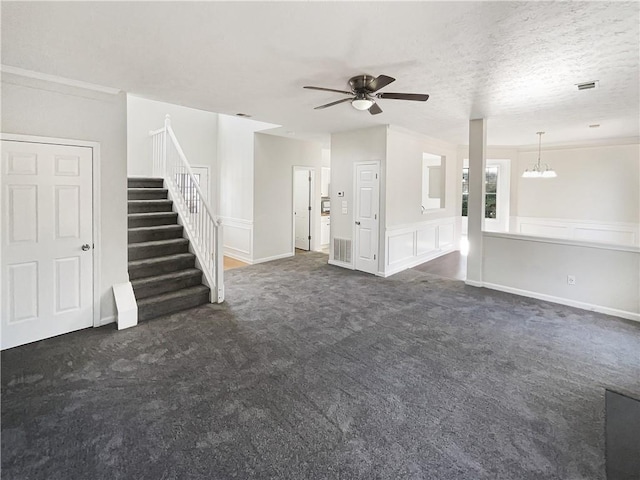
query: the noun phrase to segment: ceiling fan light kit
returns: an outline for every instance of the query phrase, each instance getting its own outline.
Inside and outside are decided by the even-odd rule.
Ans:
[[[396,80],[386,75],[379,75],[377,78],[366,74],[352,77],[348,82],[350,91],[311,86],[304,86],[303,88],[315,90],[326,91],[345,94],[353,97],[340,100],[316,107],[314,109],[322,109],[345,102],[350,101],[353,108],[361,111],[368,110],[370,114],[375,115],[383,112],[375,100],[376,98],[381,99],[407,100],[414,101],[427,101],[430,95],[424,94],[394,93],[375,93],[379,90]]]
[[[355,109],[360,110],[362,111],[367,110],[372,106],[374,102],[372,100],[362,98],[364,99],[356,99],[352,100],[351,104]]]
[[[526,169],[524,173],[522,174],[522,178],[553,178],[557,177],[556,172],[547,164],[541,164],[541,137],[546,132],[536,132],[539,136],[539,141],[538,158],[537,163],[533,165],[532,169]]]

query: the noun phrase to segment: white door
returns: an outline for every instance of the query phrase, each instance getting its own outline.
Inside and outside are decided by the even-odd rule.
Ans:
[[[88,327],[93,325],[92,148],[10,141],[2,140],[2,251],[1,274],[2,279],[1,332],[1,345],[4,349]]]
[[[304,169],[294,169],[294,218],[295,240],[295,248],[306,250],[310,250],[310,243],[311,239],[310,230],[311,187],[311,171]]]
[[[356,164],[355,169],[356,188],[355,209],[355,269],[374,274],[378,273],[378,230],[379,221],[378,217],[379,203],[379,164],[375,163],[368,164]]]

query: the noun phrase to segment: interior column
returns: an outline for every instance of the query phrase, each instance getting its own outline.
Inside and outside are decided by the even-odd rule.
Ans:
[[[483,242],[482,231],[484,226],[485,208],[485,179],[486,157],[486,119],[472,119],[469,124],[469,186],[468,209],[468,233],[469,249],[467,261],[467,276],[466,283],[475,286],[482,286],[483,278]]]

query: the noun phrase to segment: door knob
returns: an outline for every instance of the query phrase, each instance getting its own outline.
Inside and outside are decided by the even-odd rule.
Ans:
[[[81,248],[83,251],[87,251],[91,248],[89,244],[83,244]]]
[[[356,225],[360,225],[360,221],[356,221],[355,223]]]

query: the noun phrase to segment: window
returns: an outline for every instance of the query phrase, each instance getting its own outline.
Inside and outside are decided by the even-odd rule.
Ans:
[[[485,172],[485,218],[491,219],[495,219],[497,215],[497,198],[498,178],[499,166],[487,166]],[[463,168],[462,181],[462,216],[464,217],[468,216],[469,177],[469,168]]]

